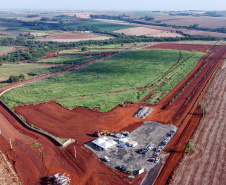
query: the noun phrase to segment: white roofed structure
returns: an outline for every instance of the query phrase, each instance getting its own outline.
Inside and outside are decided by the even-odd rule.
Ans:
[[[100,144],[105,142],[105,140],[104,139],[100,137],[101,138],[97,138],[97,139],[92,141],[93,143],[99,146]]]

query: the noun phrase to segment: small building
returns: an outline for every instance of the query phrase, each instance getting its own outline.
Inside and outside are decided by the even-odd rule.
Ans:
[[[119,144],[122,143],[126,143],[128,140],[128,138],[122,138],[120,139],[119,140]]]
[[[125,143],[130,147],[136,147],[138,144],[138,142],[132,140],[129,140]]]

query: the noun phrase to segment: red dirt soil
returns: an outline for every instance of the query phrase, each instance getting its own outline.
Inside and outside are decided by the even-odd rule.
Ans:
[[[184,79],[164,98],[157,105],[151,106],[154,110],[145,120],[138,118],[133,118],[133,114],[137,111],[141,103],[133,104],[126,107],[117,107],[111,111],[106,113],[100,113],[95,111],[77,107],[71,111],[59,105],[54,102],[44,103],[37,105],[30,105],[15,107],[16,112],[25,118],[27,122],[45,130],[54,135],[62,138],[66,137],[76,139],[77,143],[77,150],[78,160],[73,159],[73,145],[71,145],[61,153],[64,157],[59,156],[75,167],[72,171],[74,175],[73,182],[80,181],[76,184],[98,184],[103,181],[103,184],[114,184],[117,179],[117,184],[121,184],[128,183],[127,178],[122,178],[113,175],[115,173],[122,175],[122,173],[114,171],[108,167],[102,168],[105,164],[98,161],[97,157],[87,149],[84,148],[83,144],[94,139],[90,134],[99,128],[107,131],[134,129],[139,126],[143,121],[156,121],[165,124],[173,124],[180,127],[178,131],[170,142],[165,151],[171,153],[168,158],[165,165],[156,180],[155,184],[165,184],[169,176],[181,158],[182,153],[200,118],[200,109],[198,107],[197,99],[201,100],[204,93],[200,96],[206,86],[207,83],[212,80],[217,70],[222,63],[226,54],[226,46],[206,46],[200,49],[198,45],[180,45],[180,49],[193,50],[205,51],[210,48],[212,51],[201,59],[195,69],[190,72],[188,76]],[[139,183],[135,180],[141,181],[141,175],[133,180],[134,185]],[[169,45],[167,49],[176,49],[178,46]],[[57,168],[50,169],[57,171]],[[173,97],[176,100],[172,101]],[[53,171],[50,171],[51,176]],[[19,174],[23,171],[18,171]],[[22,168],[20,170],[26,170]]]

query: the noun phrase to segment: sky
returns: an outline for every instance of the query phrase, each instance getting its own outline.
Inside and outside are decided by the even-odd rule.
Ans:
[[[226,10],[226,0],[0,0],[0,9],[34,9],[38,10],[42,9],[46,10],[50,9],[51,10],[94,10],[98,11],[102,10],[127,11],[148,11],[159,10],[163,11],[174,10]]]

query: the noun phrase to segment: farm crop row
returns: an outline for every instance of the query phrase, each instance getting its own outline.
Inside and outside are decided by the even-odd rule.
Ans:
[[[164,80],[164,84],[160,87],[159,86],[158,91],[162,92],[162,95],[158,98],[152,103],[157,103],[174,88],[181,80],[185,78],[190,71],[196,66],[198,62],[205,54],[203,53],[198,52],[196,55],[194,55],[183,63],[177,66],[173,71],[168,74],[160,81],[155,85],[157,85],[163,82]],[[156,94],[153,94],[149,100],[146,103],[150,104],[156,96]],[[157,96],[159,95],[158,93]]]

